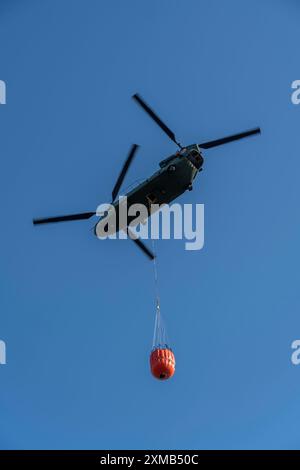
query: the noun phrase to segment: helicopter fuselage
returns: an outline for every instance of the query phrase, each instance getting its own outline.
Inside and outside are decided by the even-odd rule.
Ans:
[[[193,182],[198,172],[202,170],[203,158],[197,144],[183,148],[182,150],[160,162],[160,169],[147,179],[126,194],[128,208],[136,204],[141,204],[147,208],[147,218],[162,205],[171,203],[173,201],[184,192],[192,189]],[[125,226],[119,219],[120,206],[122,197],[113,203],[111,210],[108,210],[107,214],[99,220],[95,227],[95,234],[98,235],[96,228],[104,225],[104,218],[107,223],[106,230],[106,235],[111,235],[121,230],[126,230],[129,225],[134,226],[134,222],[137,217],[136,215],[128,215]]]

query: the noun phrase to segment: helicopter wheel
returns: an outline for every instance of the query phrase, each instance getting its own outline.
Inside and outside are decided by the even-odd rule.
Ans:
[[[171,165],[168,167],[168,171],[171,172],[175,172],[176,170],[176,166],[175,165]]]

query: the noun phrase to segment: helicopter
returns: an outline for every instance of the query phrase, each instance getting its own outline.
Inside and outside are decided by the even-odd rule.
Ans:
[[[242,132],[206,142],[184,146],[177,140],[174,133],[158,116],[139,94],[135,93],[132,97],[135,101],[177,146],[179,150],[159,163],[159,170],[147,179],[125,194],[127,200],[128,208],[134,204],[143,204],[147,209],[147,216],[151,216],[153,207],[160,207],[165,204],[169,204],[187,190],[190,191],[193,189],[193,183],[198,173],[202,171],[204,160],[202,151],[261,133],[261,129],[258,127]],[[108,226],[112,226],[115,233],[121,230],[127,231],[128,235],[136,244],[152,261],[155,257],[151,250],[138,238],[129,230],[134,217],[127,216],[127,226],[120,226],[119,221],[120,201],[117,197],[129,168],[133,161],[139,146],[134,143],[131,147],[117,180],[112,191],[112,198],[110,207],[114,209],[115,223],[111,224],[108,223],[113,211],[109,209],[99,220],[94,227],[94,233],[98,237],[98,228],[104,216]],[[92,217],[99,214],[95,211],[67,215],[33,219],[33,224],[35,225],[58,222],[90,219]]]

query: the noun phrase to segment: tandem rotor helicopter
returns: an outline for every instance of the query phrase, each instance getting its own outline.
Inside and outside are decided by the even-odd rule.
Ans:
[[[181,145],[177,140],[174,133],[168,127],[137,93],[132,97],[177,146],[179,150],[159,163],[160,169],[147,179],[126,194],[128,207],[134,204],[142,204],[146,206],[148,211],[148,218],[151,214],[151,206],[155,204],[159,206],[170,203],[187,190],[192,190],[194,180],[197,175],[202,169],[204,161],[202,150],[205,150],[251,136],[261,132],[259,127],[249,130],[214,140],[185,146]],[[120,199],[117,199],[118,194],[130,166],[136,154],[139,145],[133,144],[112,191],[112,200],[111,204],[115,211],[116,221],[118,218]],[[88,219],[98,214],[94,211],[67,215],[33,219],[34,225],[58,222],[80,220]],[[129,216],[128,218],[127,231],[129,236],[144,253],[153,261],[154,255],[148,247],[138,238],[133,237],[128,228],[131,220]],[[97,227],[100,222],[101,218],[94,227],[94,231],[97,236]],[[115,225],[114,231],[118,232],[122,227]],[[107,221],[110,216],[110,210],[106,215]]]

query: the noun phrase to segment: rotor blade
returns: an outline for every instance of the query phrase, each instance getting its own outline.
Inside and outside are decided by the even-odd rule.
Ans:
[[[181,147],[180,143],[176,141],[176,139],[175,135],[168,127],[156,114],[145,102],[138,94],[134,94],[132,98],[139,104],[160,127],[168,136],[173,142],[181,148]]]
[[[148,256],[150,260],[154,260],[155,256],[149,248],[138,238],[136,238],[134,234],[128,229],[127,228],[127,232],[132,241]]]
[[[87,212],[83,213],[69,215],[52,217],[45,218],[33,219],[33,223],[34,225],[50,223],[61,222],[66,221],[83,220],[91,218],[94,215],[96,215],[96,212]]]
[[[208,149],[224,144],[238,140],[253,135],[261,133],[261,132],[260,128],[255,128],[244,132],[232,135],[219,139],[199,144],[199,147],[204,149]]]
[[[132,239],[141,250],[148,256],[150,260],[154,260],[155,256],[154,255],[148,247],[139,239]]]
[[[127,158],[120,173],[112,192],[112,202],[115,200],[127,172],[132,161],[139,146],[136,144],[132,145]]]

